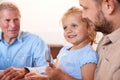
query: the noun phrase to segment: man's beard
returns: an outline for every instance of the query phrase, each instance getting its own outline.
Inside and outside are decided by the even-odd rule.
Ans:
[[[100,10],[96,16],[96,19],[94,19],[98,22],[94,23],[95,27],[95,31],[102,32],[104,34],[109,34],[113,31],[112,22],[111,22],[107,20],[106,19],[104,16],[103,12],[101,11]]]

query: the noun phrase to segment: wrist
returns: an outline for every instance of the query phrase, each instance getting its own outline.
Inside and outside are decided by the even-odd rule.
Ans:
[[[24,70],[25,74],[29,73],[30,72],[28,68],[24,67]]]

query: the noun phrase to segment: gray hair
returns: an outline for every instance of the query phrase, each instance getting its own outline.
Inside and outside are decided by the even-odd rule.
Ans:
[[[20,17],[21,17],[20,10],[19,9],[14,3],[10,2],[1,2],[0,5],[0,11],[5,10],[3,9],[14,10],[18,12]]]

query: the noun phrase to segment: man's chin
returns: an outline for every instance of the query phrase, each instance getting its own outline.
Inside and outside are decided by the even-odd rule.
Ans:
[[[14,36],[13,34],[9,36],[11,36],[11,38],[16,38],[17,37],[16,33]]]

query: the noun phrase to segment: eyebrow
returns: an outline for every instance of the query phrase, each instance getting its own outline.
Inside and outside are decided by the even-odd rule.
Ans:
[[[80,5],[83,9],[87,9],[88,8],[83,5],[81,3]]]
[[[81,3],[80,6],[84,8],[85,6],[84,7]]]

